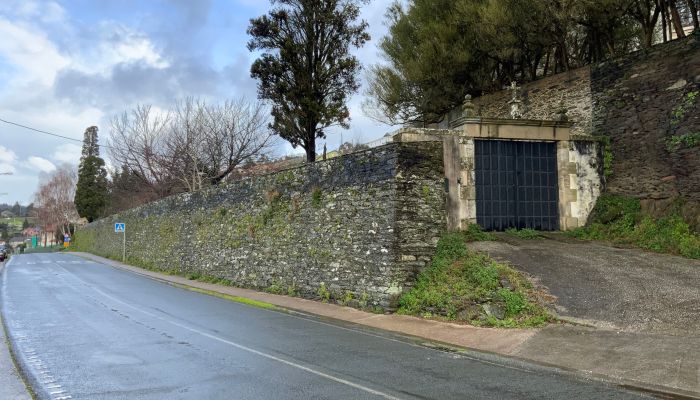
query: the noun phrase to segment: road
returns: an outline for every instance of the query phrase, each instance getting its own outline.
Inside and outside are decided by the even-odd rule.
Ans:
[[[39,397],[58,400],[77,399],[563,399],[627,399],[648,398],[643,394],[626,391],[621,388],[559,374],[547,369],[509,360],[466,353],[451,353],[422,346],[408,338],[306,316],[256,308],[173,286],[66,254],[29,254],[14,256],[3,273],[1,298],[3,316],[18,355]]]

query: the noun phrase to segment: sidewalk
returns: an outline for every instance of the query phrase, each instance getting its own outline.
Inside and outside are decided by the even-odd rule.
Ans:
[[[568,325],[554,325],[540,329],[503,329],[481,328],[394,314],[388,315],[374,314],[347,307],[280,295],[194,281],[182,277],[163,274],[134,267],[87,253],[71,253],[100,263],[127,270],[159,280],[224,294],[265,302],[280,307],[416,337],[459,347],[507,356],[563,369],[585,376],[648,390],[673,394],[681,398],[700,398],[700,336],[675,336],[659,334],[636,333]]]
[[[13,400],[30,400],[31,398],[21,377],[20,377],[11,357],[9,350],[9,344],[6,339],[4,327],[0,317],[0,399]],[[4,263],[0,263],[0,277],[4,268]]]

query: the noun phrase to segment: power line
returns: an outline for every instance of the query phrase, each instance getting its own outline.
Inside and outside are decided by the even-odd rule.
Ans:
[[[17,123],[5,120],[0,117],[0,121],[5,123],[40,133],[56,137],[82,143],[83,140],[73,138],[53,133],[31,127]],[[105,145],[101,145],[97,145],[104,148],[110,148],[110,146]]]

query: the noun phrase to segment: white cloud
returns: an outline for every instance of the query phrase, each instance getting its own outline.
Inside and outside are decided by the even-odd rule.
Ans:
[[[56,170],[56,166],[50,161],[44,158],[36,156],[31,156],[27,158],[27,163],[29,167],[43,172],[48,172],[46,173],[52,172]]]
[[[9,61],[19,72],[13,78],[13,86],[30,85],[35,86],[37,82],[43,86],[50,86],[53,82],[58,71],[70,64],[70,60],[62,55],[55,46],[42,31],[29,26],[11,22],[4,18],[0,18],[0,41],[0,57]]]
[[[0,173],[10,172],[11,173],[15,173],[16,171],[15,165],[17,158],[16,154],[12,150],[8,149],[3,146],[0,146]]]
[[[77,164],[80,160],[82,148],[80,145],[72,144],[63,144],[57,147],[53,154],[53,159],[59,163],[59,164],[64,163]]]

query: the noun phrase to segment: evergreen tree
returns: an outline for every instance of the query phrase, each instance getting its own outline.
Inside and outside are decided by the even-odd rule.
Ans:
[[[74,201],[78,212],[80,216],[85,218],[90,222],[100,217],[103,213],[105,209],[107,198],[107,174],[104,161],[99,155],[99,146],[97,142],[97,136],[98,128],[95,126],[90,126],[85,132],[81,159],[78,172],[78,179]]]
[[[316,139],[325,137],[325,129],[336,124],[348,128],[349,112],[345,103],[348,95],[356,91],[359,86],[356,75],[360,68],[359,61],[349,53],[350,46],[358,48],[370,39],[365,21],[356,22],[360,12],[358,4],[367,2],[363,0],[272,0],[279,6],[263,16],[252,20],[247,32],[252,38],[248,45],[249,51],[260,50],[265,52],[251,66],[251,76],[259,80],[258,91],[260,99],[271,100],[273,121],[270,129],[295,147],[300,146],[305,149],[309,163],[316,160]]]

